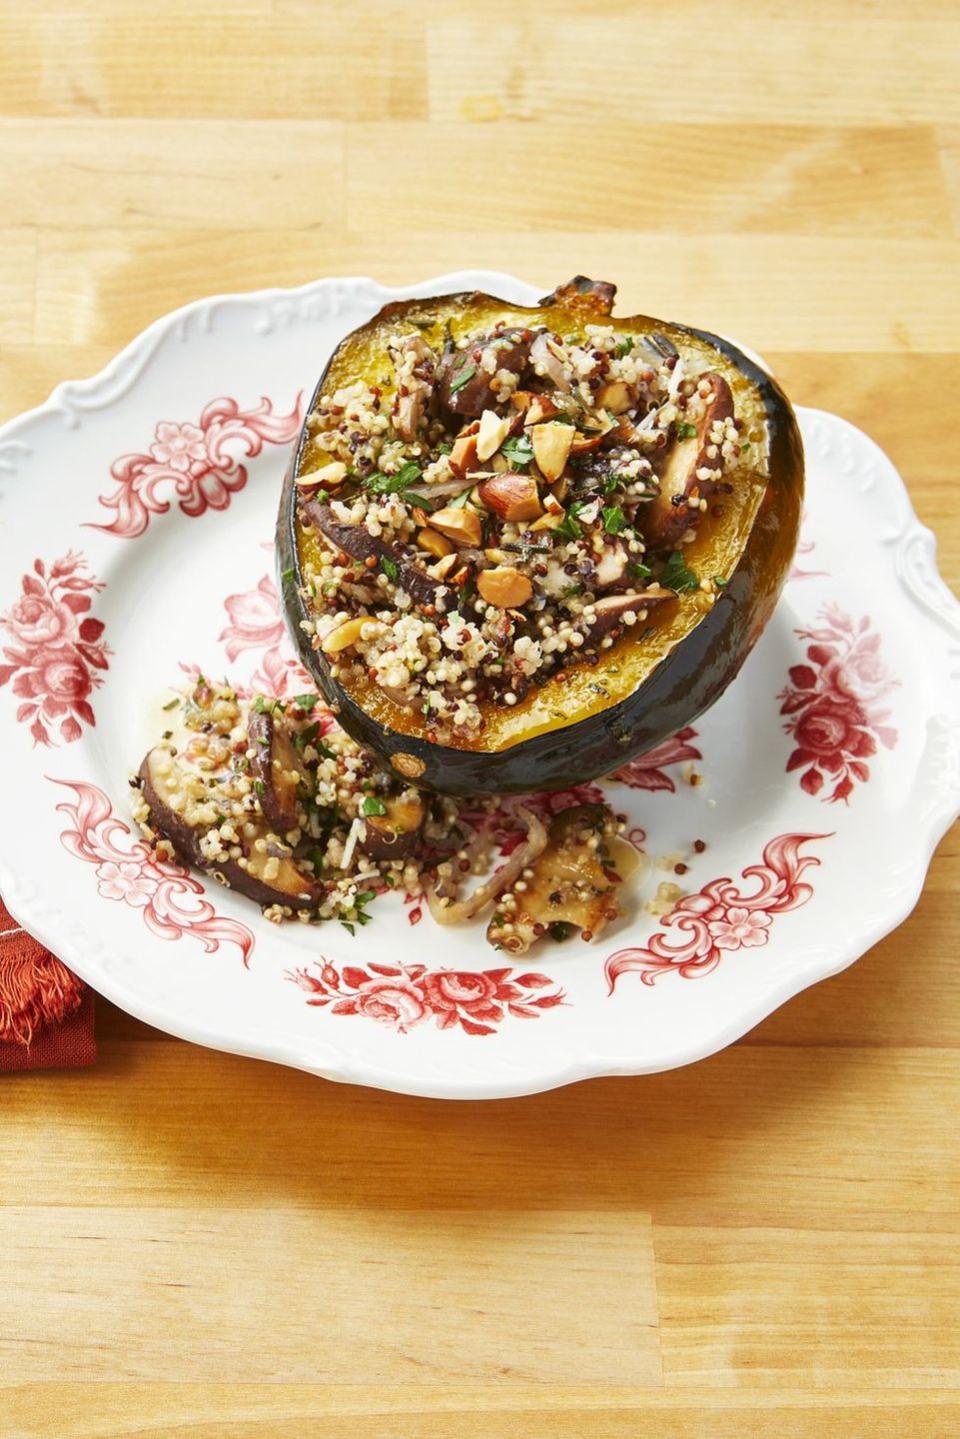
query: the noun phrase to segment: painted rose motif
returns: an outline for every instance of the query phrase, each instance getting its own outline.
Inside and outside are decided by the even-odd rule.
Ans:
[[[197,939],[207,953],[215,952],[223,941],[237,945],[246,966],[254,949],[254,934],[244,923],[218,915],[204,896],[203,886],[182,864],[157,858],[145,840],[132,838],[130,827],[114,815],[109,797],[97,787],[86,782],[52,781],[73,792],[74,798],[57,805],[57,811],[67,817],[71,825],[61,834],[61,844],[72,855],[95,867],[99,896],[141,911],[145,925],[158,937],[173,941],[188,936]]]
[[[866,782],[871,775],[867,761],[877,750],[878,742],[892,749],[898,741],[898,732],[886,723],[890,712],[881,703],[897,684],[880,655],[881,637],[871,629],[868,616],[856,623],[833,605],[821,611],[822,628],[796,630],[799,638],[810,641],[805,653],[806,662],[790,667],[787,686],[778,696],[781,714],[787,716],[784,727],[796,744],[785,766],[788,772],[803,768],[800,785],[810,795],[818,795],[829,775],[833,790],[824,799],[848,803],[856,782]]]
[[[699,892],[684,897],[659,921],[663,932],[654,934],[647,946],[620,950],[608,958],[605,969],[611,995],[620,976],[638,971],[644,984],[652,985],[660,975],[674,971],[684,978],[702,977],[717,967],[724,953],[767,945],[775,915],[801,907],[813,896],[812,886],[800,878],[809,867],[821,863],[815,856],[801,853],[803,845],[830,837],[822,834],[784,834],[772,840],[763,851],[762,862],[743,869],[741,878],[754,884],[753,892],[725,877],[705,885]]]
[[[55,732],[67,744],[81,737],[83,723],[93,726],[96,722],[90,698],[94,689],[102,684],[102,672],[109,668],[110,651],[103,641],[104,624],[90,614],[92,596],[105,587],[91,575],[83,555],[71,551],[48,567],[40,558],[34,561],[33,572],[21,577],[21,595],[0,618],[0,628],[9,639],[2,652],[8,663],[0,666],[0,686],[12,681],[11,689],[23,702],[17,710],[17,720],[28,725],[35,744],[55,745]]]
[[[250,679],[250,689],[283,698],[290,694],[314,691],[314,683],[294,655],[279,608],[279,600],[275,584],[269,575],[264,575],[254,589],[228,596],[224,602],[229,621],[218,637],[224,643],[228,659],[233,663],[243,652],[261,650],[262,654],[259,667]]]
[[[201,414],[199,424],[159,421],[147,452],[124,455],[110,467],[116,489],[100,497],[100,505],[115,513],[109,522],[91,526],[125,539],[143,535],[154,515],[166,513],[174,496],[182,513],[195,518],[210,509],[225,510],[234,495],[245,487],[249,475],[242,461],[259,455],[265,444],[284,445],[297,438],[302,420],[302,394],[290,414],[275,414],[270,400],[264,396],[257,406],[244,410],[233,398],[225,397],[212,401]]]
[[[288,972],[286,977],[308,994],[307,1003],[315,1007],[329,1006],[331,1015],[361,1015],[403,1034],[432,1017],[440,1030],[458,1028],[471,1035],[491,1035],[508,1014],[518,1018],[535,1018],[564,1001],[563,990],[537,993],[554,983],[546,975],[530,972],[511,978],[511,967],[477,972],[451,971],[429,971],[422,965],[395,966],[369,962],[366,967],[344,966],[341,971],[327,961],[321,967]]]

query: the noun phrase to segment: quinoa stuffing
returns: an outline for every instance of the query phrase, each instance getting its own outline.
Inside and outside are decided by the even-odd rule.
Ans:
[[[374,760],[347,736],[317,694],[304,694],[285,701],[243,693],[201,678],[165,709],[163,738],[147,753],[137,779],[133,816],[161,859],[181,858],[258,902],[270,920],[340,921],[351,933],[369,921],[372,901],[390,889],[409,896],[425,895],[433,919],[445,925],[471,920],[492,909],[486,936],[493,946],[520,954],[544,936],[556,938],[578,930],[589,940],[617,915],[619,878],[609,848],[621,825],[604,804],[572,804],[553,813],[545,798],[462,800],[423,793],[379,771]]]
[[[686,590],[699,590],[709,605],[726,582],[723,576],[699,577],[686,566],[683,552],[706,512],[720,514],[746,441],[727,380],[656,336],[634,336],[610,323],[585,323],[577,336],[500,322],[478,334],[438,335],[405,318],[388,337],[378,384],[357,378],[322,392],[310,417],[307,463],[297,481],[302,526],[318,540],[301,566],[310,637],[340,684],[373,683],[388,701],[423,721],[431,738],[451,745],[476,743],[491,708],[516,707],[536,687],[574,663],[594,663],[624,635],[654,625]]]

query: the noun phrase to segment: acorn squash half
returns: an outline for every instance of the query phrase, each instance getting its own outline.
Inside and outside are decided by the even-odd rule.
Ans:
[[[690,722],[724,693],[773,613],[795,550],[803,496],[803,452],[795,415],[776,381],[730,342],[707,332],[642,316],[612,316],[614,286],[578,277],[532,307],[514,306],[479,291],[392,303],[341,341],[320,378],[283,486],[277,529],[277,553],[283,611],[299,656],[348,732],[388,769],[425,788],[460,795],[560,789],[609,773]],[[448,445],[470,445],[490,392],[480,393],[488,377],[469,364],[473,343],[497,335],[508,387],[519,391],[518,409],[551,388],[551,359],[540,341],[541,364],[530,360],[531,337],[550,336],[583,352],[598,332],[585,327],[612,327],[615,341],[628,353],[649,353],[651,367],[683,361],[683,372],[702,382],[697,407],[710,424],[668,423],[663,448],[652,455],[651,501],[634,522],[646,545],[639,617],[622,622],[624,584],[596,597],[597,624],[611,641],[585,661],[569,654],[564,665],[518,698],[487,703],[479,730],[438,736],[429,713],[399,702],[364,670],[352,665],[347,680],[312,632],[325,603],[310,580],[323,553],[343,548],[342,520],[330,509],[331,496],[347,497],[363,477],[333,470],[313,413],[321,398],[358,381],[377,387],[389,437],[442,427]],[[436,555],[395,554],[366,533],[349,551],[358,567],[385,568],[405,587],[416,610],[437,598]],[[433,370],[425,414],[390,382],[398,335],[421,336],[439,361]],[[740,441],[720,483],[711,484],[706,445],[732,411]],[[541,508],[548,489],[569,504],[569,486],[551,474],[542,443],[536,458],[518,469],[537,478]],[[628,442],[639,419],[617,409],[624,397],[607,387],[603,415]],[[590,464],[591,431],[576,431],[574,489]],[[551,401],[534,399],[534,414],[549,418]],[[469,506],[484,518],[480,481]],[[327,477],[319,488],[312,479],[321,469]],[[522,624],[522,611],[502,611]]]

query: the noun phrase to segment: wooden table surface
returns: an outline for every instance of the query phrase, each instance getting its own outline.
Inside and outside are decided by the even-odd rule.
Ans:
[[[695,1067],[646,1079],[597,1081],[527,1100],[448,1106],[353,1089],[174,1042],[102,1005],[95,1071],[0,1080],[0,1433],[7,1439],[103,1439],[107,1436],[614,1439],[627,1436],[947,1436],[960,1430],[958,842],[945,840],[911,920],[844,975],[797,998],[733,1048]],[[58,380],[92,373],[155,316],[194,297],[348,272],[399,282],[477,264],[552,283],[580,270],[619,281],[623,305],[733,333],[768,355],[796,401],[836,410],[870,432],[901,468],[920,516],[938,532],[947,580],[960,572],[955,383],[960,345],[960,10],[954,0],[677,0],[665,7],[514,0],[332,4],[308,0],[5,0],[0,9],[0,411],[3,419],[42,400]]]

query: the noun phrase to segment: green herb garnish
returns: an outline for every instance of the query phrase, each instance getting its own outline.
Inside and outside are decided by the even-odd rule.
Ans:
[[[476,374],[476,367],[468,364],[459,371],[456,377],[451,383],[449,387],[449,393],[454,394],[465,386]]]
[[[364,799],[361,807],[361,811],[364,816],[385,816],[387,813],[386,805],[378,798],[373,796],[369,796]]]
[[[179,705],[180,701],[179,697],[175,697],[163,706],[161,707],[165,713],[173,710]]]
[[[696,426],[690,423],[677,421],[676,426],[676,434],[678,439],[682,440],[695,437],[697,433]]]
[[[265,792],[265,783],[259,778],[254,780],[254,790],[258,796],[262,796]]]
[[[633,561],[631,566],[633,574],[638,578],[644,579],[648,578],[652,575],[652,571],[650,567],[639,561]]]
[[[623,530],[627,523],[626,517],[622,509],[618,504],[610,507],[605,507],[602,512],[605,531],[612,535],[618,534]]]
[[[528,436],[524,434],[509,438],[502,446],[500,451],[512,465],[519,468],[528,465],[533,457],[533,448],[532,443]]]
[[[627,336],[618,344],[613,352],[614,358],[623,358],[631,352],[636,342],[634,336]]]
[[[387,475],[376,472],[363,481],[364,487],[377,494],[387,494],[400,493],[407,489],[421,478],[422,472],[419,466],[412,462],[405,463],[394,475]]]
[[[292,703],[298,707],[305,714],[312,713],[319,701],[319,696],[312,694],[303,694],[293,697]]]
[[[380,556],[380,567],[383,572],[392,582],[397,583],[399,576],[399,568],[397,564],[393,559],[386,555]]]
[[[585,501],[573,501],[568,508],[563,521],[556,528],[553,533],[557,536],[572,540],[576,540],[582,537],[582,530],[576,518],[584,507]]]
[[[714,575],[712,578],[715,586],[720,589],[724,589],[728,584],[728,579],[720,575]]]
[[[295,578],[295,571],[294,567],[288,567],[281,572],[281,579],[284,583]]]
[[[696,574],[688,568],[681,551],[674,551],[669,557],[664,567],[661,577],[662,584],[678,593],[688,592],[699,588],[699,580]]]

